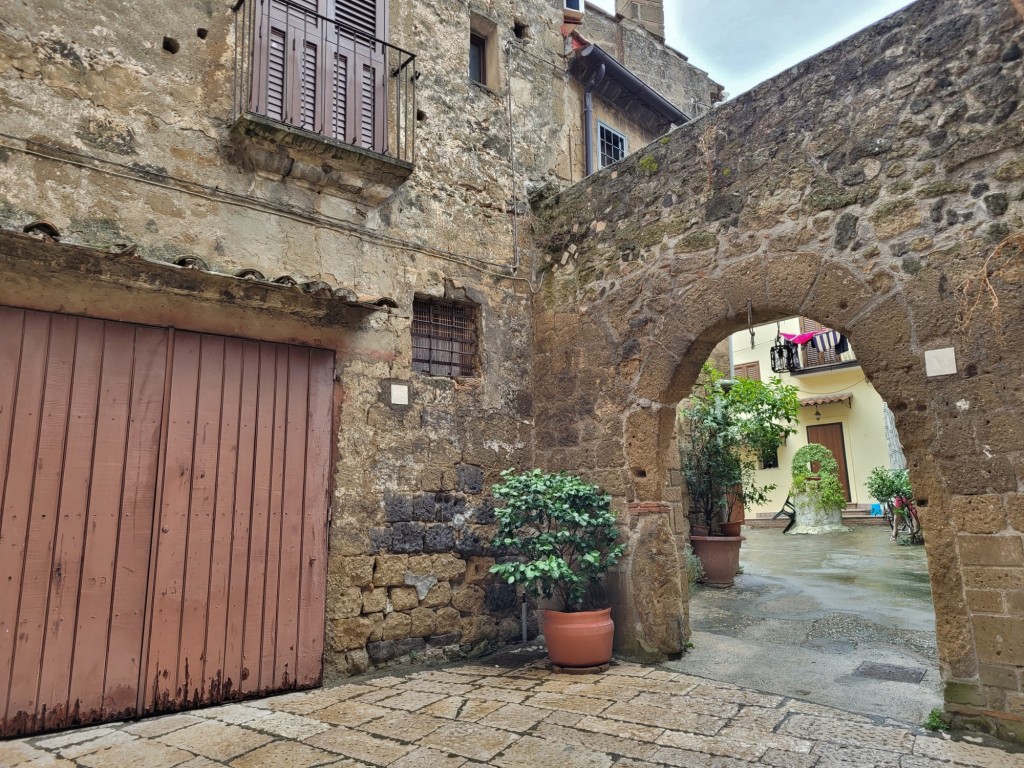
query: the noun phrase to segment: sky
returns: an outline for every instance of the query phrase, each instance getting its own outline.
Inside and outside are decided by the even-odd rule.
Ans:
[[[712,79],[722,84],[730,97],[737,95],[909,4],[911,0],[665,0],[667,42],[686,56],[692,64],[708,72]],[[615,0],[589,0],[603,9],[614,13]]]

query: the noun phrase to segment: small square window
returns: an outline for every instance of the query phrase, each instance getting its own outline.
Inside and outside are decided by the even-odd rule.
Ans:
[[[416,298],[413,307],[412,338],[412,367],[415,372],[438,376],[459,377],[473,376],[476,371],[477,341],[478,332],[476,310],[472,305],[440,300]]]
[[[598,129],[599,168],[604,168],[621,160],[626,156],[627,148],[626,136],[604,124],[599,122]]]
[[[487,42],[485,38],[472,32],[470,35],[469,54],[469,76],[472,81],[483,84],[487,82],[486,62]]]
[[[760,456],[761,468],[765,470],[778,468],[779,466],[778,449],[769,454]]]

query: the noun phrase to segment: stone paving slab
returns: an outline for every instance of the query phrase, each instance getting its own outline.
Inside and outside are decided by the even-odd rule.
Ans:
[[[112,724],[0,743],[0,768],[69,768],[413,768],[530,768],[537,766],[571,768],[653,768],[657,766],[715,768],[1024,768],[1024,753],[933,735],[915,726],[707,680],[654,665],[620,663],[603,675],[569,677],[552,673],[544,661],[525,661],[517,669],[480,663],[355,680],[344,685],[126,723]]]

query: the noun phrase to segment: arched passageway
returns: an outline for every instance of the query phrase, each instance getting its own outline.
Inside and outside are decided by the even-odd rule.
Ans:
[[[617,498],[625,526],[657,553],[655,568],[637,558],[616,582],[623,619],[619,648],[637,655],[671,654],[685,635],[685,590],[665,574],[668,537],[686,540],[681,483],[670,447],[676,403],[688,393],[715,343],[748,322],[803,314],[846,333],[874,387],[894,411],[923,515],[947,709],[963,717],[980,718],[1021,739],[1024,717],[1024,535],[1023,354],[1021,273],[1024,116],[1016,107],[1024,98],[1021,58],[1004,52],[1024,33],[1024,21],[1009,0],[924,0],[786,73],[549,202],[541,212],[549,271],[536,309],[537,461],[541,466],[585,471]]]

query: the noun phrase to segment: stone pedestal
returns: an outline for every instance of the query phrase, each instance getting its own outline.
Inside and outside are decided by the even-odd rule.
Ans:
[[[677,544],[671,527],[669,503],[643,502],[629,504],[628,536],[626,553],[617,572],[609,575],[607,584],[615,621],[615,650],[618,655],[634,660],[651,661],[664,659],[682,652],[689,634],[687,611],[688,597],[685,573],[679,558]]]
[[[789,534],[816,534],[840,532],[847,532],[852,530],[842,523],[842,509],[831,511],[824,510],[817,504],[814,496],[807,494],[795,495],[793,501],[796,509],[796,521],[794,527],[790,530]]]

